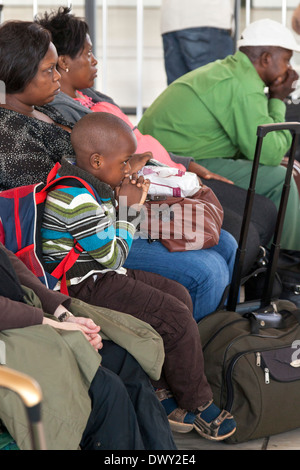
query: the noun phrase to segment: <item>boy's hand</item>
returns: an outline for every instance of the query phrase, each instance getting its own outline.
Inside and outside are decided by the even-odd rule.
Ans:
[[[150,185],[150,181],[142,176],[138,177],[137,174],[133,174],[131,179],[128,177],[124,178],[123,182],[119,187],[115,189],[115,194],[118,201],[121,205],[129,207],[137,204],[141,205],[145,202]]]

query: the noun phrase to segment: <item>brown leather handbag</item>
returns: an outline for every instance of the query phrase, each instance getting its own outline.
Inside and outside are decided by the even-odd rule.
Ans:
[[[218,244],[221,228],[223,221],[223,209],[219,201],[213,191],[204,184],[200,190],[191,197],[168,197],[151,200],[146,201],[142,209],[140,228],[142,233],[148,233],[148,240],[158,240],[171,252],[193,250],[197,250],[211,247]]]

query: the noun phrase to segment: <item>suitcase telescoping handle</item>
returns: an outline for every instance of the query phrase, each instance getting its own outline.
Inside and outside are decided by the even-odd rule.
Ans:
[[[289,130],[295,134],[299,135],[300,133],[300,122],[285,122],[281,123],[275,123],[262,125],[258,126],[257,130],[257,134],[258,138],[263,138],[267,135],[266,134],[274,131],[285,130]]]
[[[300,130],[300,122],[285,122],[283,123],[275,123],[258,126],[257,131],[257,140],[249,187],[247,193],[243,219],[232,279],[227,305],[227,310],[235,311],[237,307],[237,303],[246,248],[246,244],[252,212],[256,181],[262,145],[264,137],[271,132],[283,130],[288,130],[292,133],[293,139],[289,154],[289,158],[284,185],[282,191],[281,200],[278,213],[270,255],[270,261],[268,265],[266,278],[262,298],[256,308],[265,307],[271,302],[272,288],[274,282],[280,248],[280,242],[290,187],[290,183],[292,176],[293,168]]]

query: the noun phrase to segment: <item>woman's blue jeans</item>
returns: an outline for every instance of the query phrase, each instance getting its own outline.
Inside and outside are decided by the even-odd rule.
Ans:
[[[231,36],[230,31],[222,29],[210,27],[200,27],[196,28],[190,28],[166,33],[162,35],[163,40],[165,67],[168,84],[169,84],[181,76],[201,66],[203,66],[218,59],[224,59],[226,56],[234,53],[234,41]]]
[[[235,239],[227,232],[222,229],[218,245],[208,249],[187,251],[183,252],[169,252],[158,240],[150,243],[146,239],[138,238],[134,240],[124,267],[157,273],[182,284],[188,289],[192,299],[194,308],[193,315],[196,321],[213,312],[218,307],[223,295],[225,289],[231,281],[237,246]]]

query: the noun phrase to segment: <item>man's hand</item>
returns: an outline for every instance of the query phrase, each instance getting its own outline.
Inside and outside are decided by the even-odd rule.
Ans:
[[[269,97],[278,99],[283,100],[293,92],[296,88],[297,83],[299,76],[294,69],[290,68],[285,76],[286,77],[278,77],[269,87]]]

